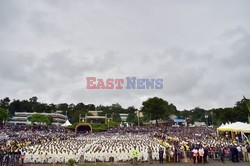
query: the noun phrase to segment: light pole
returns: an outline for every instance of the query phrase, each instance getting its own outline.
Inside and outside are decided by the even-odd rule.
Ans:
[[[113,120],[114,111],[112,114],[112,122]]]
[[[108,119],[108,131],[109,129],[109,123],[110,119]]]
[[[139,119],[140,117],[140,112],[138,110],[137,114],[138,120],[138,127],[140,127]]]
[[[79,124],[81,121],[81,114],[79,114]]]
[[[208,115],[206,113],[205,116],[207,127],[208,125]]]
[[[150,115],[150,126],[152,126],[151,117],[151,112]]]
[[[213,127],[213,112],[211,110],[211,119],[212,123],[211,121]]]

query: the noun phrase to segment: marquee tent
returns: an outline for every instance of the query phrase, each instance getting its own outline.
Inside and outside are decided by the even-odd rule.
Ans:
[[[241,122],[234,122],[236,123],[228,124],[223,125],[225,124],[222,124],[218,129],[217,127],[217,131],[226,131],[237,132],[250,133],[250,124],[245,123]]]
[[[63,124],[60,126],[66,127],[72,125],[69,121],[68,119],[64,124]]]

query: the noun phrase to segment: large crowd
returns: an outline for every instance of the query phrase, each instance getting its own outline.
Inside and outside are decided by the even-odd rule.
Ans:
[[[46,142],[49,142],[58,139],[62,140],[66,140],[73,137],[74,133],[62,127],[54,126],[43,126],[37,125],[39,126],[21,125],[14,125],[8,124],[10,125],[1,125],[0,128],[0,166],[9,166],[9,165],[13,166],[17,166],[21,164],[22,163],[27,163],[26,159],[27,153],[29,148],[35,145],[40,145]]]
[[[105,132],[101,132],[78,135],[73,131],[67,130],[63,127],[51,126],[37,126],[15,125],[0,126],[0,166],[16,166],[22,163],[67,163],[69,159],[73,159],[77,162],[125,162],[129,161],[134,162],[148,162],[150,163],[157,162],[161,163],[166,162],[183,162],[206,163],[210,160],[218,159],[222,162],[229,159],[233,162],[250,162],[250,146],[243,140],[237,140],[233,141],[223,137],[217,137],[215,128],[205,127],[126,127],[114,129]]]

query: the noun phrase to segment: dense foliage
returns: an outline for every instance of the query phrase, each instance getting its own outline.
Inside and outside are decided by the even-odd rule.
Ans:
[[[74,166],[76,163],[77,162],[73,159],[69,159],[68,164],[68,166]]]
[[[8,114],[7,110],[3,108],[0,108],[0,123],[4,123],[8,118],[9,117]]]
[[[244,100],[245,103],[249,112],[248,113],[248,121],[250,124],[250,101],[248,100],[243,96]]]
[[[37,97],[33,97],[28,100],[11,100],[7,97],[0,100],[0,118],[1,122],[8,119],[8,115],[13,116],[15,112],[34,112],[41,113],[46,112],[50,113],[58,111],[62,112],[65,116],[67,114],[71,123],[75,123],[79,122],[79,116],[85,116],[89,110],[99,110],[103,111],[102,115],[108,114],[106,115],[114,121],[109,123],[115,122],[117,125],[121,120],[119,114],[122,113],[128,113],[128,123],[132,123],[137,124],[139,118],[140,123],[149,121],[150,120],[157,120],[161,119],[165,120],[169,119],[169,115],[175,115],[180,118],[188,119],[190,123],[197,121],[201,121],[206,122],[210,125],[219,125],[222,123],[239,121],[246,122],[248,121],[248,116],[249,112],[246,103],[250,101],[249,99],[243,99],[237,102],[234,106],[226,108],[216,108],[207,110],[197,107],[193,109],[180,111],[172,103],[168,103],[166,100],[156,97],[150,98],[143,102],[141,110],[139,110],[132,106],[127,108],[123,108],[118,103],[107,106],[100,105],[96,106],[93,104],[83,104],[85,103],[71,104],[64,103],[56,104],[48,104],[39,102]],[[112,126],[111,124],[109,125],[96,127],[96,130],[101,130]],[[138,118],[136,113],[138,111],[142,112],[145,116]]]
[[[54,119],[49,116],[47,116],[42,114],[36,113],[38,114],[34,114],[28,117],[28,119],[32,124],[36,123],[39,124],[43,124],[50,125],[52,122],[53,120]]]
[[[173,112],[177,109],[174,107],[171,106],[173,105],[169,105],[168,102],[160,98],[156,97],[152,98],[150,98],[142,103],[143,107],[142,107],[141,111],[143,114],[151,119],[156,120],[156,125],[158,125],[158,119],[166,119],[170,114],[171,113],[175,113]]]

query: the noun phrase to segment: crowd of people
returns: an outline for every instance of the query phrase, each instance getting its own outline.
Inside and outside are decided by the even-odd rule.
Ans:
[[[65,128],[56,126],[45,126],[7,125],[0,127],[0,166],[16,166],[22,163],[67,163],[69,159],[73,159],[77,162],[131,162],[135,163],[140,162],[147,162],[151,163],[156,162],[162,163],[167,162],[182,162],[205,163],[212,159],[217,159],[221,161],[230,160],[233,162],[250,162],[250,146],[245,142],[233,141],[217,137],[215,128],[205,127],[127,127],[114,129],[104,132],[91,133],[80,135],[76,135],[74,131],[66,130]]]
[[[9,124],[5,125],[1,125],[0,128],[0,166],[17,166],[22,163],[26,162],[25,156],[26,158],[27,150],[31,147],[35,145],[38,145],[55,140],[55,139],[66,140],[71,137],[74,136],[74,132],[69,131],[71,130],[66,130],[65,128],[56,126],[44,126],[36,125],[38,126],[24,125],[14,125]]]

